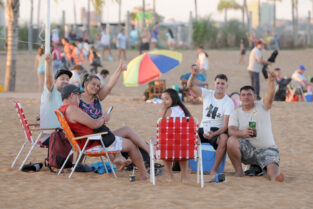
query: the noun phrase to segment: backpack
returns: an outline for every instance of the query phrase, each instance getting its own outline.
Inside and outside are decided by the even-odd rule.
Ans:
[[[45,166],[49,168],[51,172],[54,172],[52,168],[56,168],[60,169],[62,166],[72,148],[72,147],[62,130],[58,128],[50,135],[49,140],[48,155],[45,161]],[[73,161],[73,156],[72,154],[64,167],[65,168],[70,168],[74,165],[72,163]]]

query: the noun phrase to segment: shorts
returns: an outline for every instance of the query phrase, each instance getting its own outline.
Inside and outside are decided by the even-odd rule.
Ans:
[[[142,43],[140,46],[140,50],[147,51],[149,51],[150,45],[149,47],[149,43]]]
[[[98,45],[99,48],[109,48],[110,47],[110,43],[105,43],[99,42]]]
[[[241,138],[239,140],[238,138],[240,145],[240,149],[242,156],[241,162],[245,164],[258,165],[263,169],[269,164],[272,163],[276,163],[279,167],[280,161],[279,151],[278,149],[273,147],[257,149],[253,147],[249,141],[245,139]]]
[[[216,136],[215,136],[209,140],[205,138],[204,139],[203,132],[204,134],[203,128],[199,128],[198,130],[198,134],[201,141],[201,143],[207,143],[207,142],[211,144],[215,150],[216,150],[218,146],[217,141],[217,140],[219,136],[220,135]],[[211,130],[213,132],[217,131],[220,128],[212,127]]]
[[[39,66],[37,69],[38,74],[43,74],[45,71],[45,65],[41,65],[43,66]]]
[[[242,50],[241,51],[241,55],[245,55],[246,54],[246,50],[244,49]]]
[[[122,149],[122,142],[123,142],[121,137],[117,136],[115,136],[115,141],[108,147],[106,147],[106,148],[108,152],[113,151],[121,151]],[[85,151],[90,152],[99,152],[104,150],[102,145],[98,145],[96,146],[91,148]]]

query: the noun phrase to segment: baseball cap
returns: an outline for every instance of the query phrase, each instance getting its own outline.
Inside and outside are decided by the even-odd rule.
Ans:
[[[256,43],[259,44],[264,45],[264,42],[261,40],[260,40]]]
[[[305,71],[306,69],[304,65],[299,65],[298,69]]]
[[[72,72],[63,68],[61,68],[61,69],[57,71],[54,77],[55,81],[60,75],[64,74],[67,74],[71,79],[72,75]]]
[[[62,101],[67,98],[73,93],[78,93],[80,94],[84,92],[84,91],[79,88],[81,87],[78,87],[72,84],[68,84],[64,86],[61,92]]]

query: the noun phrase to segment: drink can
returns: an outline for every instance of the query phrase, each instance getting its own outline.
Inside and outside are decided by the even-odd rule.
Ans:
[[[256,129],[256,121],[249,121],[249,127],[255,129]]]

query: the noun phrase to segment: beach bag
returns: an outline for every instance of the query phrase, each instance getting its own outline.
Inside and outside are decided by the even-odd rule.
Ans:
[[[103,144],[106,146],[104,147],[109,147],[115,140],[115,136],[110,130],[107,126],[103,125],[99,128],[94,130],[94,133],[108,132],[108,134],[103,134],[101,135]]]
[[[58,128],[50,135],[49,142],[48,152],[48,156],[45,160],[45,166],[49,168],[51,172],[54,172],[52,168],[55,168],[60,169],[62,166],[72,148],[72,147],[62,130]],[[71,155],[64,168],[70,168],[74,165],[72,163],[73,161],[73,155]]]

